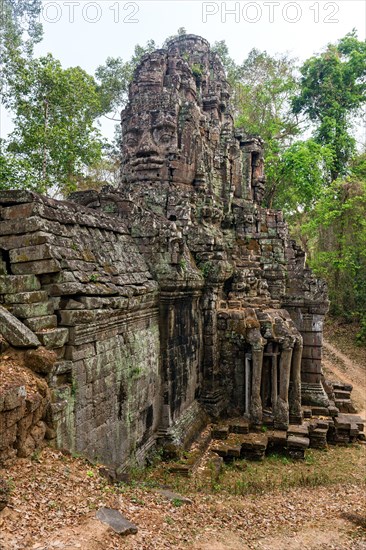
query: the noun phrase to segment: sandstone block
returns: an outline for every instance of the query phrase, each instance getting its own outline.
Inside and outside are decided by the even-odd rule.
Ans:
[[[16,317],[23,318],[28,318],[45,316],[53,314],[54,311],[52,302],[37,302],[39,303],[21,304],[15,304],[12,308],[12,312]]]
[[[44,244],[36,246],[24,247],[16,249],[12,249],[10,252],[10,259],[11,263],[27,262],[31,262],[49,259],[53,258],[52,257],[50,247],[48,244]]]
[[[74,326],[80,324],[93,323],[96,319],[96,315],[94,311],[88,310],[68,310],[62,311],[60,313],[61,320],[60,321],[60,325],[69,326]]]
[[[23,263],[18,263],[12,264],[12,270],[13,274],[17,275],[26,274],[38,274],[51,273],[60,271],[60,265],[58,261],[54,259],[48,259],[50,260],[31,261]]]
[[[26,326],[4,308],[0,305],[0,333],[4,336],[5,340],[15,347],[37,347],[41,344],[35,334]]]
[[[94,343],[89,343],[76,346],[66,346],[65,358],[66,360],[77,361],[85,358],[89,358],[95,356],[96,352],[95,348]]]
[[[31,435],[29,435],[24,439],[26,440],[19,440],[17,444],[18,451],[17,455],[21,458],[25,458],[31,455],[34,451],[36,447],[36,446],[35,442]]]
[[[30,232],[31,233],[40,230],[44,229],[44,220],[39,218],[33,217],[28,219],[24,219],[6,220],[1,222],[1,233],[3,236],[8,235],[21,234]]]
[[[34,291],[32,292],[25,292],[13,294],[6,294],[4,298],[6,304],[31,304],[39,302],[47,302],[48,296],[45,291]]]
[[[17,428],[17,437],[20,439],[25,440],[30,427],[32,424],[33,418],[33,414],[31,413],[19,420]]]
[[[69,336],[69,332],[67,328],[54,328],[56,329],[51,329],[36,333],[36,334],[43,346],[49,349],[58,348],[64,346],[67,341]]]
[[[24,320],[24,324],[28,326],[32,331],[37,332],[45,329],[56,328],[57,324],[57,319],[56,315],[47,315],[45,316],[30,318]],[[40,343],[37,344],[40,345]]]
[[[291,448],[304,449],[308,448],[310,443],[310,439],[308,437],[304,437],[292,435],[289,435],[287,440],[287,444],[288,448]]]
[[[98,510],[96,514],[97,519],[108,525],[117,533],[123,536],[137,533],[137,526],[125,519],[119,511],[109,508],[103,507]]]
[[[0,414],[0,427],[1,425],[0,434],[0,450],[2,450],[13,445],[16,439],[17,432],[17,428],[16,424],[13,425],[6,429],[1,418],[4,415]]]
[[[11,250],[11,249],[24,247],[43,244],[47,243],[50,237],[48,234],[41,231],[35,231],[37,232],[21,235],[14,235],[0,236],[0,247],[6,250]]]
[[[38,447],[43,440],[45,436],[46,430],[46,425],[44,422],[40,421],[34,426],[33,426],[30,433],[35,443],[35,446]]]
[[[72,370],[73,363],[74,362],[65,360],[66,361],[60,361],[56,363],[55,364],[55,375],[59,375],[66,374],[70,373]]]
[[[85,287],[82,283],[74,282],[65,282],[63,283],[49,284],[44,287],[48,292],[52,296],[61,296],[66,295],[77,294],[82,293],[87,291]]]
[[[39,281],[35,275],[23,275],[19,276],[11,275],[2,275],[0,278],[0,289],[1,293],[6,294],[14,294],[32,291],[39,290],[41,286]]]

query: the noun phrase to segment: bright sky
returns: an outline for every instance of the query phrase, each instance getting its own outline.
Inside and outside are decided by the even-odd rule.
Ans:
[[[279,0],[234,1],[162,0],[111,1],[107,0],[44,0],[41,20],[44,28],[44,40],[37,46],[36,54],[41,55],[50,52],[61,61],[64,67],[78,65],[93,74],[96,67],[104,62],[108,56],[129,59],[137,42],[143,46],[150,38],[160,45],[169,36],[175,34],[179,27],[185,27],[187,32],[201,35],[212,43],[217,40],[226,40],[231,56],[238,62],[242,62],[253,47],[272,53],[286,52],[302,60],[321,50],[327,43],[336,41],[354,28],[358,30],[358,39],[366,39],[366,0],[345,0],[329,1],[299,0],[295,1]],[[0,128],[3,136],[9,126],[3,115]],[[110,136],[113,126],[103,125],[103,131]]]

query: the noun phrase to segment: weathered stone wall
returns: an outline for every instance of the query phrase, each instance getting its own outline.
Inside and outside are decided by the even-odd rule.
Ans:
[[[143,455],[155,440],[154,436],[160,417],[161,398],[159,329],[156,284],[152,279],[145,262],[134,245],[123,223],[78,207],[70,203],[62,203],[24,192],[3,192],[1,198],[0,246],[3,260],[2,291],[3,306],[33,332],[36,340],[32,345],[42,344],[56,355],[57,361],[41,372],[53,390],[53,400],[48,414],[54,425],[57,445],[101,459],[108,463],[124,463],[130,457]]]

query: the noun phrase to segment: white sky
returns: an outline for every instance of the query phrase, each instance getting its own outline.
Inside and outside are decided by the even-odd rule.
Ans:
[[[185,27],[187,32],[201,35],[212,43],[217,40],[226,40],[231,56],[238,62],[242,62],[253,47],[267,51],[271,54],[284,52],[303,60],[322,50],[327,43],[336,41],[354,28],[358,31],[358,39],[366,39],[366,0],[339,0],[332,2],[325,0],[298,0],[294,2],[285,0],[227,1],[228,2],[189,0],[137,0],[132,2],[115,0],[44,0],[41,20],[44,28],[44,40],[36,47],[36,56],[50,52],[61,61],[64,67],[78,65],[93,74],[97,66],[104,63],[108,56],[129,59],[137,42],[143,46],[149,38],[161,45],[166,38],[175,33],[179,27]],[[4,136],[11,126],[3,112],[0,121],[0,135]],[[113,126],[103,124],[103,131],[111,136]]]

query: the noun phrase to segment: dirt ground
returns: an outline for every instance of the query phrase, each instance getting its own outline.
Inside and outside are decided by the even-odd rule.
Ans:
[[[240,495],[214,490],[210,493],[197,491],[185,494],[192,500],[192,504],[182,505],[168,501],[152,487],[138,483],[117,488],[108,485],[98,473],[98,465],[93,465],[80,458],[72,457],[48,448],[31,460],[20,459],[0,474],[8,479],[12,488],[9,506],[0,513],[0,550],[118,550],[188,550],[366,550],[365,444],[360,443],[356,449],[345,448],[354,463],[354,476],[347,475],[342,483],[298,487]],[[353,383],[353,399],[361,410],[365,411],[366,381],[366,361],[361,360],[363,351],[352,354],[352,345],[339,347],[339,341],[334,341],[328,331],[325,346],[324,366],[327,377]],[[137,525],[139,533],[122,538],[96,519],[95,512],[101,505],[119,509],[125,517]],[[283,470],[291,477],[291,465],[284,465]]]

